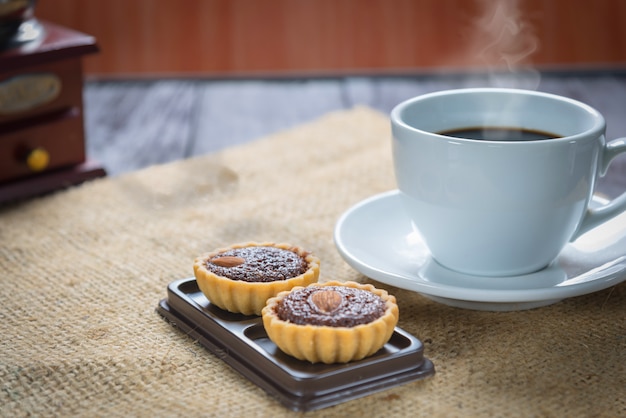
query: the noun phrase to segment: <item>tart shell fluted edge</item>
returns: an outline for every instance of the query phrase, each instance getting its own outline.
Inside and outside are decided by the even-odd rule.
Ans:
[[[262,310],[268,299],[283,291],[287,291],[296,286],[306,286],[318,281],[320,266],[320,259],[300,247],[284,243],[262,242],[248,242],[235,244],[206,253],[195,258],[193,266],[195,277],[199,288],[211,303],[229,312],[260,316]],[[266,282],[249,282],[222,277],[208,270],[205,265],[207,260],[231,249],[250,247],[253,246],[273,247],[291,251],[304,258],[307,263],[308,267],[304,273],[289,279]]]
[[[399,318],[399,310],[394,296],[390,295],[384,289],[378,289],[371,285],[352,282],[329,281],[324,283],[314,283],[309,286],[346,286],[369,291],[381,297],[387,306],[382,316],[371,322],[351,327],[335,327],[323,325],[299,325],[280,319],[276,312],[276,307],[282,299],[288,295],[290,291],[285,291],[269,299],[262,311],[263,324],[269,338],[285,353],[298,359],[308,361],[312,363],[346,363],[352,361],[359,360],[372,355],[382,348],[391,337]],[[295,291],[299,287],[294,287],[291,291]]]

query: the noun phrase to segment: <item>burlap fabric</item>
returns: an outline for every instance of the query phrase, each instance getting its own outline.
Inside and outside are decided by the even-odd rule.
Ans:
[[[347,266],[336,251],[331,236],[337,218],[350,206],[373,194],[394,188],[389,142],[390,130],[387,116],[363,107],[333,114],[283,133],[217,154],[150,168],[121,177],[97,180],[69,190],[0,209],[0,336],[0,406],[3,417],[37,416],[293,416],[291,412],[154,312],[170,281],[191,276],[193,258],[200,253],[235,242],[261,240],[295,243],[313,251],[322,259],[322,279],[370,281]],[[469,311],[438,304],[418,294],[372,282],[396,295],[400,308],[400,326],[425,342],[426,355],[436,364],[437,374],[432,378],[399,386],[364,398],[306,414],[314,416],[521,416],[614,417],[626,415],[626,284],[536,310],[506,313]]]

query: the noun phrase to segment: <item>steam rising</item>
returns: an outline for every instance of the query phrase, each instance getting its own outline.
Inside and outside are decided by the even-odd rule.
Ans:
[[[528,58],[539,49],[539,42],[532,25],[523,14],[520,9],[518,0],[477,0],[482,12],[473,28],[474,36],[470,47],[471,53],[478,57],[482,64],[487,67],[491,85],[498,87],[511,87],[533,89],[538,87],[540,78],[539,73],[530,66]]]

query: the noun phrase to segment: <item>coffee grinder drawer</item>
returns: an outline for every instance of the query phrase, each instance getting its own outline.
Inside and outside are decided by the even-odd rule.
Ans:
[[[37,123],[30,126],[3,133],[0,137],[0,182],[12,180],[35,175],[62,168],[80,164],[85,161],[85,150],[82,117],[77,109],[72,108],[62,113],[46,118],[40,118]]]

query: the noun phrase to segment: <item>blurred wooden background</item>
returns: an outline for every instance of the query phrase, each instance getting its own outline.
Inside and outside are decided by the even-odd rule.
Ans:
[[[95,36],[101,48],[100,53],[83,57],[88,80],[85,86],[85,114],[88,155],[103,164],[111,176],[148,166],[211,152],[253,140],[303,123],[337,110],[366,105],[387,114],[395,104],[410,97],[432,91],[473,86],[498,85],[533,88],[583,100],[606,115],[609,139],[625,135],[626,123],[623,114],[626,101],[626,0],[112,0],[38,0],[36,16]],[[616,195],[626,188],[626,159],[614,164],[600,190],[607,195]],[[507,74],[484,70],[516,69],[529,66],[540,71],[540,80],[533,71]]]
[[[626,67],[626,0],[244,0],[39,0],[36,13],[38,17],[85,32],[96,37],[101,48],[100,54],[85,58],[85,68],[88,75],[111,77],[181,75],[235,76],[280,75],[313,75],[357,73],[393,74],[435,69],[484,68],[501,68],[531,65],[540,68],[569,68]]]

